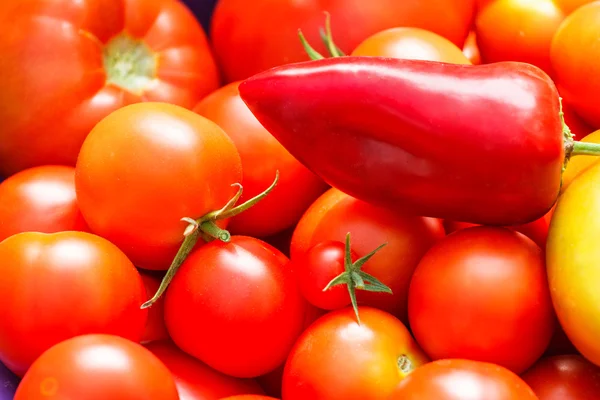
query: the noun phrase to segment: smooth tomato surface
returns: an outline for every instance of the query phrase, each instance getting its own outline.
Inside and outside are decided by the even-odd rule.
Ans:
[[[532,0],[528,1],[516,0],[496,0],[491,2],[478,13],[475,24],[476,37],[482,60],[486,63],[490,63],[502,61],[518,61],[530,63],[542,69],[547,73],[551,73],[550,48],[553,36],[565,16],[561,9],[551,0]]]
[[[596,0],[554,0],[557,5],[566,13],[564,14],[569,14],[571,13],[580,7],[584,5],[592,2]]]
[[[600,89],[600,64],[594,61],[600,56],[600,47],[597,42],[600,35],[600,2],[593,2],[579,8],[567,17],[560,26],[553,39],[551,49],[551,60],[556,83],[563,97],[584,120],[595,128],[600,128],[600,104],[597,100],[597,94]]]
[[[160,297],[148,310],[148,314],[146,326],[141,342],[144,343],[167,339],[169,338],[168,332],[164,320],[164,297]],[[157,291],[162,279],[151,274],[147,271],[141,270],[143,271],[139,271],[147,294],[147,298],[151,298]]]
[[[532,240],[507,228],[475,227],[455,232],[438,243],[423,258],[414,272],[409,291],[409,320],[412,331],[418,343],[432,359],[462,358],[494,363],[519,373],[530,367],[542,354],[548,345],[555,329],[555,320],[546,275],[543,252]]]
[[[359,303],[383,309],[406,321],[408,288],[412,274],[419,260],[432,245],[444,235],[441,221],[415,216],[401,210],[394,211],[376,207],[347,195],[335,189],[330,189],[315,202],[305,213],[297,226],[292,239],[291,256],[293,260],[299,257],[313,246],[319,243],[332,240],[344,243],[347,232],[351,233],[351,248],[359,258],[369,253],[384,243],[388,243],[364,265],[363,270],[377,278],[391,289],[394,294],[382,293],[370,293],[358,290],[357,297]]]
[[[214,370],[200,361],[185,353],[169,341],[158,341],[145,345],[154,355],[160,359],[173,375],[179,394],[179,400],[207,400],[220,399],[229,396],[247,394],[263,394],[262,390],[255,380],[234,378]]]
[[[239,395],[235,396],[231,396],[220,400],[279,400],[275,398],[267,396],[259,395]]]
[[[308,0],[299,2],[292,0],[220,0],[216,7],[211,26],[211,36],[217,58],[228,82],[240,80],[278,65],[309,60],[298,38],[298,29],[302,30],[307,39],[318,51],[325,53],[325,48],[320,39],[319,30],[324,24],[324,10],[331,14],[333,36],[338,46],[347,54],[368,37],[383,30],[400,26],[419,27],[441,35],[461,47],[468,33],[474,14],[474,0],[388,0],[366,1],[330,0]]]
[[[600,222],[597,216],[600,214],[600,188],[598,184],[600,177],[600,165],[596,164],[580,175],[572,182],[559,198],[550,227],[546,254],[549,283],[553,302],[560,323],[568,337],[580,353],[595,364],[600,366],[600,344],[597,339],[600,334],[600,293],[597,289],[600,284],[600,271],[597,267],[600,254],[597,238],[600,234]]]
[[[418,368],[400,382],[389,400],[464,400],[468,399],[487,400],[539,400],[529,386],[518,376],[509,370],[494,364],[460,359],[437,360]]]
[[[231,199],[237,190],[232,184],[241,182],[241,162],[236,147],[219,126],[207,119],[181,107],[160,103],[141,103],[125,107],[111,114],[100,122],[87,137],[78,159],[76,170],[76,190],[80,208],[92,231],[118,245],[138,267],[163,270],[168,268],[182,241],[187,223],[180,220],[185,217],[198,218],[212,211],[219,210]],[[222,221],[218,224],[223,227],[228,221]]]
[[[232,236],[230,243],[214,241],[194,251],[186,260],[169,286],[165,300],[165,319],[171,338],[180,348],[220,372],[237,377],[257,377],[275,369],[284,362],[294,342],[303,329],[308,304],[299,291],[286,257],[273,247],[257,239],[243,236]]]
[[[146,400],[151,399],[180,400],[174,380],[166,366],[149,351],[140,345],[120,337],[109,335],[92,334],[75,337],[57,344],[42,354],[34,363],[23,379],[17,390],[15,400],[65,400],[69,399],[90,400]]]
[[[218,87],[218,72],[203,30],[192,14],[179,0],[70,0],[58,1],[20,0],[1,2],[0,11],[3,33],[0,38],[0,88],[0,119],[4,121],[0,136],[0,174],[8,175],[29,167],[47,164],[75,165],[78,152],[86,136],[96,123],[111,112],[126,105],[142,101],[163,101],[191,108],[205,95]]]
[[[279,180],[274,190],[257,205],[231,219],[227,227],[232,233],[260,237],[270,236],[296,224],[304,212],[317,197],[325,191],[326,185],[314,174],[293,157],[257,120],[240,97],[238,90],[239,82],[234,82],[217,90],[205,98],[195,107],[194,111],[218,124],[233,141],[241,157],[243,176],[242,180],[244,190],[240,202],[247,200],[261,193],[270,186],[274,179],[277,171],[279,171]]]
[[[385,30],[377,33],[369,37],[363,41],[352,51],[351,55],[356,56],[377,56],[410,59],[435,61],[459,64],[470,64],[470,62],[466,57],[458,46],[444,37],[425,29],[405,27],[398,27]]]
[[[16,233],[31,231],[50,233],[70,230],[85,231],[89,229],[82,216],[77,203],[75,188],[75,168],[66,166],[40,166],[21,171],[11,176],[0,184],[0,241]]]
[[[49,234],[26,232],[12,236],[0,243],[0,304],[7,305],[0,310],[0,360],[15,373],[21,376],[36,358],[53,345],[72,337],[89,333],[104,333],[118,335],[134,341],[140,341],[147,318],[147,311],[139,309],[146,296],[141,277],[129,259],[113,244],[95,235],[81,232],[64,232]]]
[[[574,400],[587,400],[600,398],[600,368],[578,355],[564,355],[548,358],[544,358],[539,361],[530,369],[526,373],[521,376],[533,390],[540,400],[561,400],[565,399]]]
[[[354,311],[350,307],[331,312],[320,318],[303,333],[294,346],[285,366],[283,382],[283,398],[287,400],[321,399],[336,400],[372,400],[387,399],[398,382],[412,370],[428,361],[426,356],[414,341],[406,327],[398,319],[383,311],[369,307],[359,307],[361,325],[357,323]]]

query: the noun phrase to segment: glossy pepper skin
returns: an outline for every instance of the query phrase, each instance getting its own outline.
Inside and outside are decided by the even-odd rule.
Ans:
[[[293,64],[275,68],[249,78],[240,85],[240,95],[257,118],[288,151],[328,183],[351,196],[385,207],[411,209],[419,215],[490,225],[510,225],[530,222],[546,214],[556,201],[560,190],[562,169],[565,162],[565,139],[560,111],[560,100],[554,83],[541,69],[525,63],[507,62],[475,66],[373,57],[339,57]]]

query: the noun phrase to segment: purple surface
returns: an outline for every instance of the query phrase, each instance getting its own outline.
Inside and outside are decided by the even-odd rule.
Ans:
[[[19,380],[20,379],[10,371],[2,364],[0,362],[0,400],[13,400],[14,396]]]
[[[194,13],[204,28],[207,34],[209,33],[210,20],[217,0],[182,0]]]

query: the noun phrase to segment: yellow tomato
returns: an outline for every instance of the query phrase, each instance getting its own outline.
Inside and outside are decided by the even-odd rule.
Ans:
[[[551,222],[547,245],[547,265],[549,281],[554,306],[561,324],[567,335],[580,352],[593,363],[600,365],[600,291],[600,164],[595,164],[573,181],[560,197]]]
[[[600,161],[600,157],[596,156],[586,156],[580,155],[572,158],[567,165],[567,167],[562,177],[562,187],[561,191],[564,192],[567,188],[577,177]],[[600,130],[598,130],[582,138],[580,141],[592,143],[600,143]]]

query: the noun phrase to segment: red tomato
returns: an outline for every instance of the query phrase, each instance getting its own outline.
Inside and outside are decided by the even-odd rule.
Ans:
[[[349,53],[362,41],[371,35],[386,29],[401,26],[419,27],[441,35],[462,48],[474,16],[474,0],[388,0],[366,1],[330,0],[253,0],[220,0],[215,9],[211,25],[211,36],[216,54],[227,81],[241,80],[275,66],[309,59],[298,38],[298,29],[302,30],[308,40],[319,51],[326,52],[319,36],[319,29],[324,23],[324,10],[331,14],[333,36],[337,44],[345,53]]]
[[[565,123],[569,128],[574,136],[575,140],[580,140],[587,136],[596,130],[592,127],[577,115],[569,103],[563,99],[562,103]]]
[[[352,51],[351,55],[356,56],[378,56],[408,59],[426,60],[459,64],[470,64],[470,62],[465,56],[457,45],[444,37],[430,31],[418,28],[402,27],[384,30],[369,37],[363,41]]]
[[[15,400],[45,400],[49,399],[64,400],[76,399],[81,400],[146,400],[150,399],[171,400],[179,400],[176,386],[171,374],[165,365],[149,351],[138,344],[117,336],[95,334],[79,336],[59,343],[42,354],[33,364],[18,387]]]
[[[0,241],[16,233],[31,231],[51,233],[69,230],[84,231],[88,229],[77,204],[74,181],[75,169],[67,166],[40,166],[21,171],[0,183]]]
[[[565,16],[555,3],[551,0],[532,0],[528,1],[516,0],[495,0],[481,10],[476,19],[475,28],[478,47],[480,51],[482,60],[486,63],[490,63],[502,61],[517,61],[526,62],[538,66],[547,73],[551,73],[550,54],[550,48],[553,36]]]
[[[331,240],[344,242],[347,233],[351,232],[351,249],[361,258],[382,244],[388,243],[364,265],[363,270],[377,278],[391,289],[394,294],[357,291],[358,303],[383,309],[406,321],[408,288],[413,271],[421,258],[430,247],[443,236],[440,221],[412,215],[401,210],[394,211],[376,207],[353,198],[335,189],[330,189],[309,208],[298,224],[293,236],[291,248],[291,256],[294,261],[316,244]]]
[[[298,284],[299,289],[303,295],[310,303],[319,308],[326,310],[334,310],[350,305],[351,301],[346,285],[338,285],[324,291],[329,282],[345,271],[344,258],[345,260],[345,244],[337,241],[329,241],[320,243],[309,249],[306,253],[299,255],[297,259],[293,261],[293,268]],[[352,258],[352,262],[356,261],[359,258],[351,250]]]
[[[473,30],[469,35],[466,40],[463,49],[463,53],[471,63],[476,65],[481,64],[481,55],[479,49],[477,45],[477,41],[475,32]]]
[[[288,259],[273,247],[255,238],[233,235],[229,243],[214,241],[194,251],[186,260],[175,276],[166,293],[165,304],[165,319],[171,338],[182,349],[218,371],[237,377],[256,377],[272,371],[284,362],[294,342],[301,332],[303,327],[307,304],[299,292],[292,271],[287,266]]]
[[[92,234],[80,232],[64,232],[49,234],[27,232],[14,235],[0,243],[0,304],[7,305],[0,310],[0,360],[15,373],[21,376],[38,356],[55,344],[72,337],[88,333],[103,333],[119,335],[134,341],[140,341],[147,318],[147,311],[139,309],[146,296],[141,277],[133,265],[118,248],[106,240]]]
[[[518,376],[509,370],[494,364],[460,359],[434,361],[416,369],[400,383],[389,400],[464,400],[468,399],[487,400],[538,400],[531,388]]]
[[[237,190],[230,185],[241,181],[241,162],[234,144],[216,124],[186,109],[173,105],[157,103],[142,103],[125,107],[111,114],[96,125],[83,144],[76,168],[76,189],[80,208],[92,231],[108,239],[121,248],[139,268],[167,270],[181,243],[187,223],[180,221],[184,217],[198,218],[212,211],[220,209],[231,199]],[[227,221],[220,221],[219,226],[224,227]]]
[[[256,381],[231,377],[214,370],[198,360],[186,354],[169,341],[158,341],[145,345],[149,350],[164,363],[171,372],[175,381],[181,400],[211,400],[239,394],[263,394],[262,390]]]
[[[285,366],[283,382],[283,399],[290,400],[323,399],[334,400],[372,400],[387,399],[398,382],[412,370],[427,362],[427,358],[414,341],[406,327],[397,319],[386,312],[368,307],[360,307],[361,325],[357,323],[354,311],[350,307],[328,313],[319,319],[306,330],[295,344]]]
[[[525,381],[533,390],[540,400],[588,400],[600,398],[600,367],[591,363],[581,356],[577,355],[565,355],[541,359],[529,370],[521,376]]]
[[[555,328],[555,320],[545,268],[544,254],[536,244],[528,238],[509,229],[496,227],[475,227],[462,230],[448,236],[432,248],[423,258],[416,269],[409,289],[409,319],[413,334],[423,349],[432,359],[461,358],[496,363],[519,374],[532,365],[542,354],[548,345]]]
[[[61,164],[74,165],[82,143],[94,125],[111,112],[125,105],[142,101],[161,101],[191,108],[204,96],[218,87],[218,72],[203,30],[189,10],[178,0],[70,0],[56,1],[20,0],[0,2],[0,20],[6,19],[0,39],[0,105],[0,120],[4,121],[0,134],[0,175],[7,175],[29,167],[47,164]]]
[[[277,170],[280,175],[279,182],[273,191],[257,205],[231,219],[228,228],[232,233],[260,237],[272,235],[296,224],[304,212],[317,197],[325,191],[326,185],[316,176],[290,154],[257,120],[239,96],[238,87],[240,82],[234,82],[214,92],[199,103],[193,110],[218,124],[234,142],[241,158],[243,174],[243,193],[240,202],[247,200],[263,192],[274,180]]]
[[[273,397],[272,397],[260,395],[238,395],[236,396],[231,396],[226,398],[220,399],[223,400],[279,400]]]
[[[600,46],[598,46],[598,37],[600,37],[600,26],[597,22],[600,17],[600,2],[595,1],[579,8],[566,18],[556,33],[553,40],[550,53],[555,80],[561,94],[574,110],[581,117],[589,124],[596,128],[600,128],[600,104],[597,100],[597,94],[600,90],[600,64],[596,62],[600,55]]]
[[[145,330],[141,342],[146,343],[170,338],[169,337],[164,320],[164,297],[160,297],[148,310],[148,316]],[[150,274],[146,271],[139,271],[146,291],[147,297],[154,295],[157,291],[161,282],[161,278],[155,276]]]

